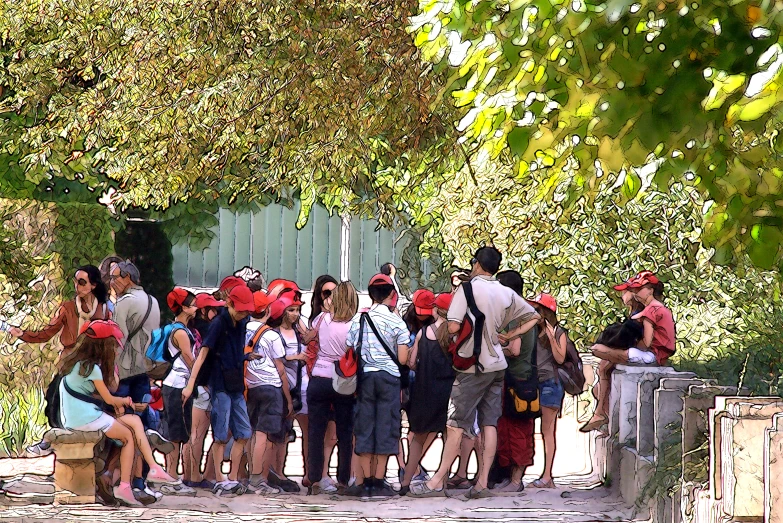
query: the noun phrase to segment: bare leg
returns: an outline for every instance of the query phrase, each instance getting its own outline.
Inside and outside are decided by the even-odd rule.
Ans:
[[[130,429],[133,434],[135,443],[143,458],[151,468],[162,468],[154,459],[153,453],[143,427],[140,417],[134,414],[124,415],[116,420],[120,422]]]
[[[203,454],[205,438],[209,427],[209,416],[208,412],[194,407],[192,416],[191,439],[186,448],[185,456],[184,460],[189,463],[185,476],[189,481],[199,482],[203,480],[203,476],[201,472],[201,465],[203,458]]]
[[[205,466],[205,470],[203,476],[204,479],[215,482],[219,480],[217,478],[215,475],[216,468],[215,466],[214,441],[210,446],[207,452],[207,458]]]
[[[264,457],[266,453],[268,439],[267,434],[260,432],[255,432],[252,441],[251,464],[251,468],[250,470],[251,474],[261,474],[264,467]]]
[[[225,477],[222,471],[222,467],[223,457],[225,449],[226,443],[222,442],[214,441],[212,445],[213,463],[214,467],[215,481],[219,483],[220,482],[225,481]]]
[[[229,481],[237,481],[244,452],[244,448],[247,440],[235,440],[235,441],[231,449],[230,462],[231,467],[229,473]]]
[[[309,440],[309,431],[308,416],[305,414],[296,415],[296,420],[299,425],[302,435],[302,449],[304,477],[305,479],[308,475],[307,468],[309,449],[308,450]]]
[[[356,484],[360,485],[364,483],[365,478],[373,477],[373,470],[372,466],[374,455],[370,454],[360,454],[356,460],[357,464],[356,471],[357,472],[356,479]]]
[[[460,444],[460,451],[458,469],[455,475],[456,478],[467,478],[467,471],[470,455],[476,442],[472,439],[463,435]]]
[[[520,485],[526,469],[526,467],[520,467],[514,466],[512,470],[511,481],[513,483],[516,485]]]
[[[386,476],[387,465],[389,456],[387,455],[377,455],[375,460],[375,464],[373,477],[379,480],[384,480]]]
[[[542,407],[542,423],[541,428],[544,441],[545,459],[545,467],[540,480],[545,483],[549,483],[552,479],[552,471],[553,463],[556,451],[556,440],[555,436],[557,417],[559,409],[555,409],[547,407]]]
[[[415,472],[427,446],[427,440],[431,441],[430,436],[434,436],[434,433],[417,434],[409,433],[413,435],[410,446],[408,461],[406,465],[404,477],[401,483],[401,486],[409,486],[411,481],[414,476]]]
[[[177,477],[177,471],[180,459],[181,443],[174,443],[174,450],[166,455],[166,470],[169,475],[173,477]]]
[[[446,438],[440,464],[439,469],[427,483],[428,488],[435,490],[439,490],[445,488],[445,482],[448,477],[451,466],[459,453],[462,439],[463,429],[457,427],[447,426]]]
[[[324,465],[322,473],[322,478],[327,478],[329,475],[329,466],[332,455],[337,444],[336,425],[334,421],[329,421],[324,443]]]
[[[497,444],[497,428],[493,426],[483,426],[481,433],[481,448],[478,475],[478,479],[476,485],[478,491],[487,488],[489,470],[496,454]]]
[[[120,480],[123,483],[130,483],[135,451],[133,437],[131,430],[125,425],[121,423],[114,423],[104,434],[109,438],[120,441],[123,445],[120,451],[120,464],[119,468]]]

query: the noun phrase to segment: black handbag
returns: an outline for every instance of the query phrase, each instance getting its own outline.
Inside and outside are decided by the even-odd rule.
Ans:
[[[302,361],[297,361],[297,381],[295,386],[289,389],[293,412],[298,412],[302,410],[303,406],[301,387],[302,381],[302,372],[304,364]],[[302,345],[299,332],[295,327],[294,329],[295,335],[297,339],[297,343],[298,347],[297,354],[301,354]],[[284,338],[277,328],[276,329],[286,350],[288,346]]]

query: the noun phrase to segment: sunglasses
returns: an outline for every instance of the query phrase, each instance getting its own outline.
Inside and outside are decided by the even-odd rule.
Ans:
[[[84,286],[88,285],[89,282],[83,278],[74,278],[74,282],[79,286]]]
[[[326,299],[332,296],[332,290],[324,290],[321,292],[323,300],[324,299]]]

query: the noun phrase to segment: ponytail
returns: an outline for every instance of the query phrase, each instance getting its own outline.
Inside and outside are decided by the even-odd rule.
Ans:
[[[444,353],[448,356],[448,350],[451,339],[448,327],[448,321],[446,321],[438,327],[436,331],[436,338],[440,346]],[[438,315],[444,319],[446,319],[447,311],[441,309],[437,309]]]

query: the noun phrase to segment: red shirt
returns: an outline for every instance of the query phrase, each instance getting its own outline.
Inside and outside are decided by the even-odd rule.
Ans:
[[[664,366],[668,358],[675,353],[675,341],[676,335],[675,326],[672,314],[670,310],[658,302],[653,302],[634,317],[638,319],[649,321],[653,326],[653,337],[651,345],[649,349],[656,355],[656,359],[659,365]]]

